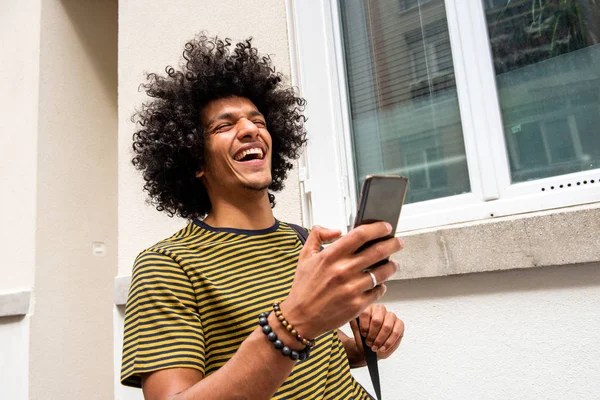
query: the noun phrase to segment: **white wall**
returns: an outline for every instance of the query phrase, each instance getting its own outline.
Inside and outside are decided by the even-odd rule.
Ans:
[[[171,219],[145,204],[146,195],[142,190],[143,183],[139,173],[131,166],[131,139],[135,128],[130,119],[133,112],[145,100],[145,95],[138,92],[138,87],[144,80],[144,71],[162,73],[167,65],[178,65],[185,42],[204,29],[210,34],[240,40],[253,36],[255,45],[263,52],[271,54],[278,70],[289,76],[290,71],[285,8],[284,2],[279,0],[260,1],[214,0],[199,1],[188,0],[147,2],[142,0],[120,1],[119,10],[119,173],[119,250],[118,275],[129,275],[135,257],[141,250],[170,235],[187,222],[178,218]],[[297,173],[291,172],[284,191],[276,195],[277,205],[275,211],[276,217],[287,221],[299,223],[301,218]],[[129,390],[118,383],[123,310],[116,306],[113,313],[115,330],[115,399],[141,398],[139,390]]]
[[[39,68],[40,18],[41,0],[24,0],[16,2],[3,2],[0,8],[0,85],[2,91],[0,98],[0,169],[1,194],[0,203],[0,252],[3,256],[0,265],[0,293],[18,292],[24,290],[31,290],[33,285],[35,258],[37,134],[37,123]],[[0,397],[18,400],[28,399],[29,353],[29,317],[0,317],[0,386],[2,393]]]
[[[30,317],[6,317],[0,319],[0,390],[1,398],[20,400],[25,400],[29,399],[29,375],[28,371],[29,363],[29,341]]]
[[[0,201],[0,221],[4,228],[0,232],[0,252],[4,255],[0,267],[0,292],[13,291],[19,289],[30,289],[33,282],[35,255],[35,206],[37,139],[37,123],[39,68],[40,18],[41,0],[27,0],[16,2],[3,2],[0,15],[0,85],[2,92],[0,99],[0,182],[2,182],[2,197]]]
[[[597,399],[600,392],[600,344],[598,340],[600,328],[600,263],[567,267],[553,267],[390,282],[384,299],[387,306],[403,318],[406,324],[406,333],[398,353],[391,358],[380,363],[383,397],[389,399]],[[367,371],[364,367],[355,374],[367,386],[371,386]]]

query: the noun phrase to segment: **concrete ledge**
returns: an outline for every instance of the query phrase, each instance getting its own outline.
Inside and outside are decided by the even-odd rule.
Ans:
[[[392,278],[399,280],[479,272],[587,263],[600,261],[600,202],[589,205],[579,206],[493,219],[488,221],[456,225],[428,231],[410,233],[403,237],[405,241],[405,249],[393,257],[400,265],[400,271]]]
[[[0,293],[0,317],[23,316],[27,314],[29,310],[31,298],[31,291],[23,291],[19,292]]]
[[[495,218],[491,220],[460,224],[403,235],[405,243],[405,249],[391,257],[400,263],[400,271],[391,279],[400,280],[481,272],[600,262],[600,202],[589,205],[578,206],[512,216]],[[126,275],[115,278],[115,305],[122,305],[126,303],[131,277]]]
[[[131,276],[117,276],[114,281],[114,304],[117,305],[122,306],[126,304],[129,289],[131,282]]]

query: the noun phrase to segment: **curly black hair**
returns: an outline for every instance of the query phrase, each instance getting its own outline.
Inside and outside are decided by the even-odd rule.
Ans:
[[[202,108],[213,100],[233,96],[245,97],[252,101],[265,117],[268,129],[272,137],[272,181],[268,191],[278,191],[282,189],[288,172],[292,167],[291,159],[298,159],[301,147],[306,143],[305,119],[303,113],[306,102],[303,98],[297,96],[293,88],[284,84],[282,74],[276,72],[269,55],[260,55],[257,49],[252,46],[252,37],[233,46],[231,39],[210,38],[204,32],[185,44],[180,70],[167,65],[164,75],[149,73],[141,87],[152,99],[142,104],[142,108],[133,115],[132,120],[139,127],[133,136],[133,165],[143,173],[144,188],[149,194],[149,201],[157,210],[166,212],[171,217],[175,215],[191,219],[204,216],[210,211],[211,205],[206,189],[196,174],[205,164],[205,134],[200,121]],[[275,205],[273,194],[269,192],[271,207]]]

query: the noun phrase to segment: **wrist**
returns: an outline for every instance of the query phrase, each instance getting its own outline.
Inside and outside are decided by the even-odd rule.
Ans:
[[[302,350],[306,347],[299,342],[282,326],[275,313],[271,312],[267,318],[268,322],[272,329],[272,331],[276,333],[279,339],[283,341],[285,345],[296,351]]]
[[[310,347],[306,346],[302,349],[295,350],[294,348],[287,345],[283,342],[269,324],[268,318],[272,312],[265,312],[260,314],[258,318],[262,333],[266,336],[269,341],[272,342],[275,349],[280,350],[285,357],[289,357],[293,361],[303,361],[309,358],[310,354]]]
[[[301,307],[297,307],[288,301],[286,300],[279,305],[283,314],[284,314],[287,320],[294,326],[296,330],[301,336],[310,340],[313,340],[322,333],[319,329],[320,328],[314,324],[314,319],[307,316],[305,312],[302,311]]]

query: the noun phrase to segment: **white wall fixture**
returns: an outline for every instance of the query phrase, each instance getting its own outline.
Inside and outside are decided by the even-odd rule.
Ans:
[[[31,291],[19,291],[21,292],[0,293],[0,317],[19,316],[23,316],[27,314],[29,310],[31,298]]]

